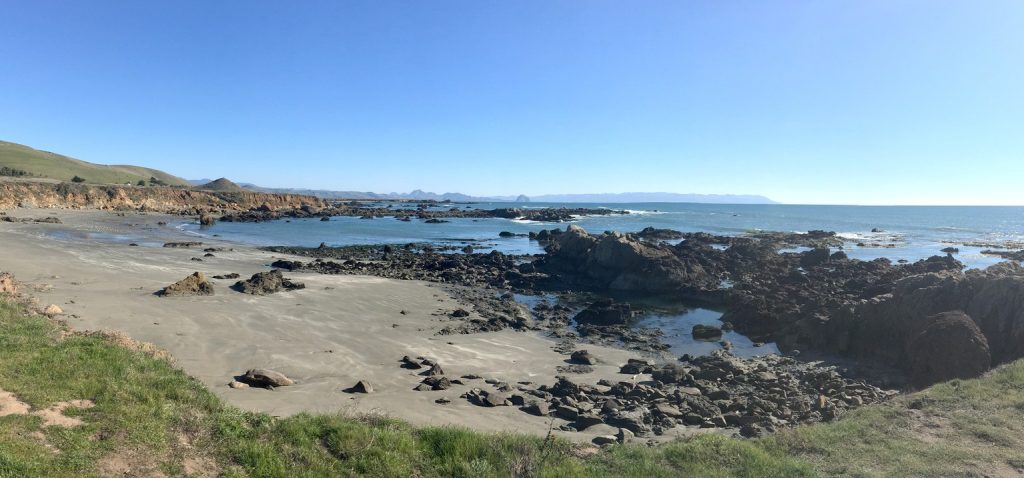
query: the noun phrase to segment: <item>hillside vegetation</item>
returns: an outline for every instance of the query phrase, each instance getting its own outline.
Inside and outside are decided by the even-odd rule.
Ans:
[[[511,476],[591,477],[724,476],[771,477],[828,476],[1013,476],[1024,470],[1024,362],[1008,364],[979,379],[950,382],[878,405],[861,408],[833,423],[788,430],[766,439],[746,440],[708,435],[655,447],[636,444],[601,449],[523,435],[479,433],[452,427],[417,428],[388,418],[305,414],[281,419],[260,413],[244,412],[226,404],[155,351],[119,335],[71,334],[48,318],[27,315],[20,306],[0,300],[0,402],[15,412],[0,417],[0,477],[43,476],[251,476],[255,477],[328,476],[449,476],[472,477]],[[40,411],[76,400],[91,401],[64,409],[63,415],[81,423],[54,424]]]
[[[26,173],[25,177],[49,178],[64,181],[71,181],[76,177],[83,179],[87,183],[114,184],[137,184],[140,180],[150,185],[150,178],[155,178],[166,185],[191,186],[186,180],[155,169],[126,165],[100,165],[10,142],[0,141],[0,169],[4,168],[15,173],[10,176],[22,176],[18,173]]]

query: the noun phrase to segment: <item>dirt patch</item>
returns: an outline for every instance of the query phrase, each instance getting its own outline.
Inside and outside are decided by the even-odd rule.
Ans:
[[[186,475],[191,477],[206,478],[211,478],[219,476],[219,468],[216,461],[209,457],[201,456],[197,457],[189,457],[184,460],[183,467]]]
[[[4,391],[0,388],[0,416],[19,415],[28,415],[30,408],[28,404],[21,401],[12,393]]]
[[[64,415],[64,411],[69,408],[89,409],[95,406],[91,400],[74,400],[56,403],[45,409],[30,412],[31,408],[27,403],[23,402],[12,393],[0,389],[0,416],[17,415],[34,415],[42,418],[44,427],[54,426],[69,427],[74,427],[84,424],[81,419]]]
[[[104,457],[99,461],[98,470],[102,476],[131,477],[151,477],[162,478],[168,476],[159,469],[159,463],[154,459],[157,455],[148,450],[136,449],[121,449]]]
[[[79,426],[83,424],[82,420],[76,417],[71,417],[64,415],[64,411],[68,408],[89,409],[95,406],[93,402],[89,400],[71,400],[73,401],[60,402],[56,403],[45,409],[34,412],[32,414],[41,417],[44,421],[43,426],[46,427],[50,426],[73,427]]]
[[[911,432],[916,439],[926,443],[933,444],[942,442],[949,439],[949,436],[954,433],[953,426],[951,420],[946,417],[929,414],[918,410],[909,410],[913,418],[911,428]]]

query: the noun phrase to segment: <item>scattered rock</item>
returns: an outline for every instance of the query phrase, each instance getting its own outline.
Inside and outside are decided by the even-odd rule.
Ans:
[[[368,394],[373,392],[374,390],[372,386],[369,382],[364,380],[360,380],[350,389],[354,393],[359,393]]]
[[[250,369],[241,377],[241,381],[255,387],[272,388],[288,386],[294,385],[295,382],[287,377],[283,374],[272,370],[264,369]]]
[[[192,296],[203,296],[214,295],[213,285],[205,277],[202,273],[197,271],[182,280],[168,286],[159,292],[159,295],[165,297]]]
[[[305,285],[301,283],[297,283],[284,278],[280,270],[274,270],[267,272],[262,272],[255,274],[248,280],[238,282],[231,287],[239,292],[255,295],[266,295],[282,291],[288,291],[300,289],[304,289]]]
[[[579,350],[572,353],[570,360],[574,363],[586,365],[596,365],[598,361],[589,351],[585,350]]]
[[[180,242],[168,242],[163,245],[163,247],[168,248],[186,248],[197,247],[202,246],[203,242],[185,241]]]

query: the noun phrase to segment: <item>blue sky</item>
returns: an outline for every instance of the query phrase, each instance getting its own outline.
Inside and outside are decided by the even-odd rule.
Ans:
[[[224,1],[0,1],[0,138],[96,162],[146,164],[187,178],[222,177],[265,185],[387,192],[420,189],[484,195],[645,191],[757,194],[792,203],[901,204],[1024,204],[1024,2],[1016,1],[582,1]]]

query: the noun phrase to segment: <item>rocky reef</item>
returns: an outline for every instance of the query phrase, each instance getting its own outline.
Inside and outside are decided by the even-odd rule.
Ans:
[[[849,357],[906,372],[912,386],[920,387],[950,378],[977,375],[993,365],[1024,356],[1024,268],[1015,263],[1003,263],[984,270],[963,271],[963,265],[948,254],[901,265],[885,259],[866,261],[849,259],[841,249],[843,241],[830,232],[814,231],[805,234],[763,232],[737,237],[647,229],[643,235],[615,233],[591,234],[572,224],[565,230],[542,231],[530,236],[546,246],[544,256],[507,256],[498,252],[461,254],[410,247],[272,250],[317,256],[315,262],[278,261],[274,267],[337,274],[366,274],[522,292],[652,295],[711,306],[724,311],[722,321],[757,342],[774,342],[784,351],[802,350]],[[594,337],[623,336],[627,343],[631,328],[618,311],[599,311],[578,319],[580,333]],[[564,326],[572,315],[555,307],[532,313],[539,321],[524,320],[519,313],[502,314],[485,328]],[[662,238],[683,239],[675,245],[666,243]],[[785,252],[796,247],[806,248],[801,252]],[[491,303],[501,294],[489,294]]]

